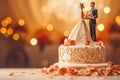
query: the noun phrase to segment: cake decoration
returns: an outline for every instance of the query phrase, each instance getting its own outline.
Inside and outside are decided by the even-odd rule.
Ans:
[[[113,76],[120,75],[120,65],[112,65],[111,62],[108,62],[109,65],[108,66],[98,67],[91,66],[83,67],[78,67],[80,68],[76,67],[62,67],[60,68],[56,65],[52,65],[48,68],[44,68],[41,72],[44,74],[46,74],[50,75],[51,74],[56,76],[63,75],[67,75],[72,76],[70,75],[75,76],[90,76],[94,77],[99,76]]]

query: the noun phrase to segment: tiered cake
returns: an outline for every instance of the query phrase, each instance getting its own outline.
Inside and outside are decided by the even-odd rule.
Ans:
[[[61,45],[59,48],[59,62],[63,62],[64,64],[64,62],[73,63],[101,63],[106,62],[106,54],[105,47],[102,45],[103,46],[97,45],[92,46],[88,45],[82,46],[78,45],[72,46],[67,46]]]
[[[106,62],[106,50],[103,44],[104,43],[98,42],[94,43],[85,45],[68,45],[70,46],[62,45],[60,46],[58,51],[59,55],[59,62],[57,63],[59,66],[63,66],[65,67],[66,66],[71,67],[75,66],[73,67],[82,67],[90,65],[95,66],[103,66],[108,65],[104,62]]]
[[[67,39],[65,39],[64,45],[62,45],[60,46],[58,51],[59,57],[59,62],[57,64],[60,66],[64,66],[62,65],[66,66],[73,67],[73,66],[78,67],[89,65],[96,66],[105,66],[108,65],[104,62],[106,62],[106,50],[104,46],[102,41],[96,42],[96,41],[94,42],[91,38],[91,36],[94,37],[96,37],[91,35],[90,37],[90,34],[85,21],[83,21],[85,20],[81,18],[78,22],[73,28],[70,34]],[[92,31],[91,33],[93,33]],[[82,15],[82,12],[81,13]]]

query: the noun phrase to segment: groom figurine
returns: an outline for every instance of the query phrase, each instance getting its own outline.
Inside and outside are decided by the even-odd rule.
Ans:
[[[89,19],[90,30],[90,34],[93,41],[96,41],[96,18],[98,18],[98,12],[96,8],[95,7],[95,2],[91,2],[90,5],[91,8],[90,11],[92,13],[93,17]]]

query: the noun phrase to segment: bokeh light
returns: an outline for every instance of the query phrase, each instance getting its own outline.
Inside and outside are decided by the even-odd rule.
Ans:
[[[30,41],[30,44],[34,46],[37,45],[38,42],[36,38],[32,38]]]
[[[106,6],[108,7],[104,7],[104,13],[109,14],[111,10],[110,7]]]
[[[2,20],[1,25],[5,27],[9,24],[8,23],[6,20]]]
[[[65,32],[64,30],[64,36],[67,37],[68,37],[70,32],[66,30]]]
[[[52,24],[48,24],[46,28],[48,31],[53,31],[54,27]]]
[[[10,35],[12,35],[14,31],[12,28],[8,28],[7,30],[7,34]]]
[[[3,26],[0,30],[2,34],[6,34],[7,29],[4,27]]]
[[[116,16],[115,20],[118,25],[120,26],[120,15]]]
[[[20,37],[18,33],[14,33],[16,34],[13,34],[13,40],[17,41],[17,39],[18,41]]]
[[[8,24],[11,24],[12,22],[12,18],[10,17],[6,17],[6,20]]]
[[[23,19],[19,19],[18,22],[18,23],[20,26],[24,26],[25,22]]]
[[[103,24],[99,24],[97,28],[98,28],[99,31],[103,31],[105,28]]]

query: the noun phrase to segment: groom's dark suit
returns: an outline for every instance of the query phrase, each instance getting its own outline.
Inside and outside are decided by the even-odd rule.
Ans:
[[[94,19],[91,19],[89,20],[90,30],[91,37],[93,41],[96,41],[96,18],[98,18],[98,12],[96,8],[93,8],[89,11],[91,11],[94,17]]]

